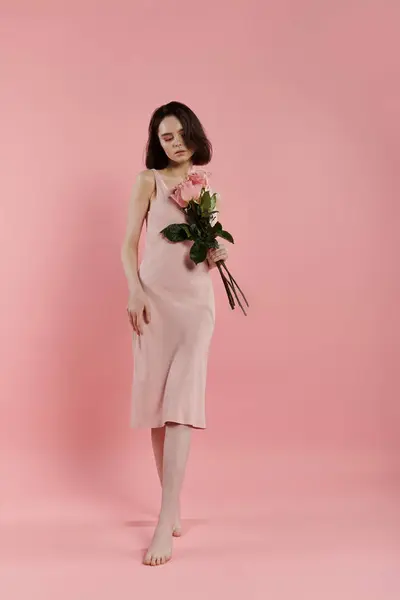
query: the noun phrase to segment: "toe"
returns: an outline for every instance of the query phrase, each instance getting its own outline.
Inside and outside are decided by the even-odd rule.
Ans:
[[[175,528],[173,531],[173,536],[176,537],[181,537],[182,533],[180,528]]]

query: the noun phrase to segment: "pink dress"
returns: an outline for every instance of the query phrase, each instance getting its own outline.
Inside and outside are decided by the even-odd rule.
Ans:
[[[205,396],[208,354],[215,323],[215,310],[213,286],[207,261],[196,265],[190,260],[189,253],[192,242],[170,243],[159,232],[169,224],[185,222],[185,216],[175,202],[169,197],[170,191],[159,173],[153,169],[156,183],[156,194],[151,203],[147,218],[147,229],[144,256],[139,269],[139,276],[150,303],[151,322],[144,325],[144,332],[142,336],[133,333],[133,346],[134,364],[132,394],[132,427],[160,428],[167,422],[184,424],[203,429],[206,427],[205,408]]]

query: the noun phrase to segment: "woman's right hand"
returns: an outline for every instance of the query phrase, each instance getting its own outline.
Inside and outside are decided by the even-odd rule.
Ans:
[[[149,300],[142,288],[138,288],[137,290],[129,295],[127,310],[130,323],[135,333],[142,335],[144,331],[144,324],[150,323],[151,317]]]

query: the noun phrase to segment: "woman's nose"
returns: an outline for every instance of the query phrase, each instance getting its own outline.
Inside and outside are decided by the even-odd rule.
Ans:
[[[174,142],[173,141],[174,146],[178,146],[179,147],[184,145],[184,141],[181,136],[177,135],[179,136],[175,137]]]

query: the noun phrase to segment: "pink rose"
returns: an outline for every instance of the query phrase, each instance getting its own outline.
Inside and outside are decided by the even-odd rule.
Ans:
[[[171,198],[181,207],[185,208],[191,200],[198,202],[201,192],[203,188],[208,189],[208,174],[204,171],[196,171],[189,174],[186,180],[176,187],[171,194]]]
[[[192,184],[198,184],[206,188],[208,187],[208,176],[207,172],[201,170],[193,172],[189,175],[189,179],[194,183]]]
[[[193,188],[192,184],[188,181],[186,181],[178,186],[175,190],[171,195],[171,197],[180,207],[185,207],[192,198],[193,192]]]
[[[201,184],[194,184],[189,180],[188,180],[179,185],[171,195],[171,197],[178,205],[182,207],[186,207],[188,203],[192,200],[196,201],[199,199],[203,185]]]

